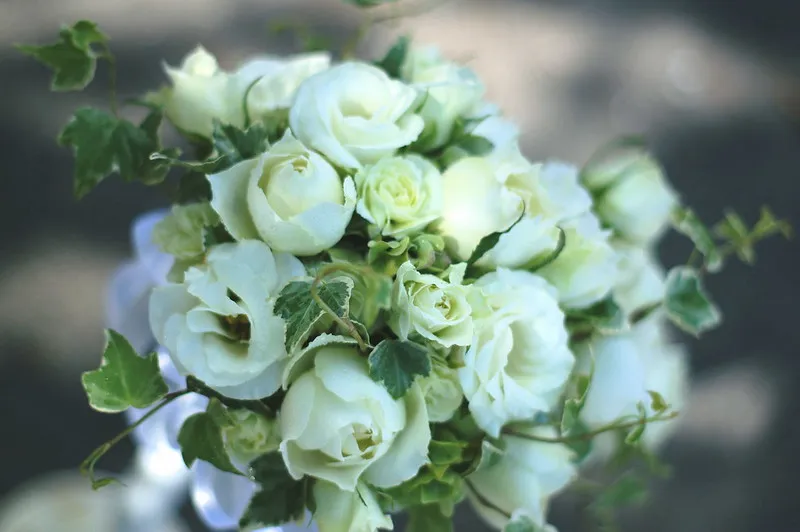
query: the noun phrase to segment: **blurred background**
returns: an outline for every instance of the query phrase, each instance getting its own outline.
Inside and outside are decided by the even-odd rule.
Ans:
[[[718,220],[729,205],[754,222],[763,203],[797,226],[800,222],[800,4],[794,0],[727,1],[723,0],[452,0],[413,19],[400,21],[364,42],[362,53],[379,56],[397,33],[411,32],[418,41],[437,43],[446,55],[468,62],[488,84],[488,96],[522,125],[524,150],[531,159],[558,158],[581,164],[598,146],[620,134],[645,133],[676,188],[707,222]],[[71,196],[71,154],[55,145],[54,138],[77,105],[103,104],[106,93],[102,70],[96,83],[83,94],[50,94],[46,69],[13,51],[10,44],[52,41],[60,24],[83,18],[95,19],[113,39],[122,96],[136,96],[165,82],[160,62],[175,64],[201,41],[229,69],[252,52],[287,53],[301,49],[297,36],[269,33],[270,23],[300,22],[335,43],[342,43],[359,25],[359,13],[335,0],[1,0],[0,5],[0,202],[0,427],[0,502],[13,501],[29,482],[53,471],[73,471],[92,449],[124,428],[123,417],[94,414],[87,406],[79,380],[80,373],[97,365],[101,351],[105,283],[116,266],[129,254],[129,223],[141,212],[166,205],[166,197],[157,190],[109,181],[78,204]],[[725,325],[698,341],[684,338],[692,352],[693,389],[677,434],[663,452],[674,468],[672,479],[655,481],[650,502],[621,516],[625,531],[672,532],[788,532],[800,530],[800,496],[795,479],[800,471],[800,386],[800,327],[796,325],[800,258],[797,246],[777,239],[761,244],[755,269],[734,263],[708,283],[725,314]],[[589,531],[568,501],[555,505],[553,520],[563,532]],[[679,237],[667,236],[660,251],[667,266],[686,260],[687,247]],[[122,472],[133,450],[128,441],[109,453],[102,468]],[[456,531],[485,531],[466,507],[459,516]],[[187,505],[183,511],[191,530],[202,530]]]

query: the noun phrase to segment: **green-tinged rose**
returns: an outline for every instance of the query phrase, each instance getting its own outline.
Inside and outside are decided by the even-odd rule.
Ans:
[[[356,192],[352,178],[346,178],[343,182],[335,170],[323,157],[307,148],[287,131],[284,137],[258,158],[244,161],[220,173],[208,176],[212,190],[211,204],[232,236],[238,240],[259,238],[268,243],[273,250],[286,252],[301,256],[314,255],[335,245],[342,237],[354,211],[356,200]]]
[[[670,215],[678,202],[677,195],[669,184],[659,163],[644,151],[630,150],[590,165],[585,168],[582,173],[583,180],[587,187],[597,193],[596,212],[606,222],[622,237],[638,244],[647,244],[658,238],[667,226]]]
[[[458,375],[455,369],[448,367],[446,363],[435,360],[432,366],[432,373],[426,377],[420,377],[418,381],[424,395],[430,421],[434,423],[441,423],[450,420],[463,401],[464,396],[458,379]]]
[[[418,385],[413,385],[402,399],[394,400],[384,387],[370,378],[367,361],[349,339],[343,339],[338,345],[327,339],[299,354],[301,361],[290,368],[284,381],[288,388],[282,407],[280,419],[282,438],[280,449],[289,472],[297,480],[306,475],[333,483],[340,489],[353,492],[361,480],[381,489],[395,486],[414,476],[426,461],[431,434],[424,398]]]
[[[355,180],[359,198],[357,209],[358,214],[378,228],[383,235],[398,238],[422,231],[429,224],[441,215],[442,203],[441,176],[438,170],[432,163],[415,154],[402,157],[392,157],[383,159],[371,166],[366,167],[356,174]]]
[[[257,457],[277,449],[280,442],[280,435],[276,420],[267,418],[261,415],[245,409],[228,410],[228,422],[223,429],[223,436],[227,451],[234,459],[242,463],[250,463]]]
[[[173,205],[171,213],[154,226],[152,237],[153,241],[164,252],[172,255],[179,259],[191,259],[203,253],[205,248],[204,241],[205,229],[219,223],[219,217],[207,202],[188,205]]]
[[[501,531],[509,522],[509,516],[526,516],[538,527],[546,527],[546,515],[550,498],[561,491],[578,476],[573,461],[573,452],[565,445],[532,441],[521,436],[504,436],[505,450],[498,462],[476,472],[469,477],[468,497],[479,515],[494,528]],[[515,427],[515,431],[537,437],[550,438],[557,436],[555,430],[550,427],[529,428]]]
[[[215,57],[199,46],[184,59],[180,68],[165,67],[166,72],[172,82],[172,86],[157,94],[153,98],[164,106],[166,115],[177,128],[185,132],[207,137],[211,136],[214,120],[240,127],[244,126],[244,115],[242,103],[243,92],[238,89],[237,84],[228,73],[220,69]]]
[[[444,253],[445,245],[444,240],[441,236],[432,234],[421,234],[411,238],[406,236],[401,240],[373,240],[368,243],[368,249],[367,262],[375,269],[393,277],[402,263],[409,261],[418,269],[441,272],[450,266],[450,258]]]
[[[470,287],[462,285],[466,265],[462,263],[451,268],[448,282],[434,275],[419,273],[409,261],[398,268],[392,298],[392,315],[390,322],[391,329],[402,339],[406,341],[413,333],[444,347],[466,346],[470,344],[473,334],[472,310],[468,301]]]
[[[390,516],[384,514],[373,492],[364,483],[359,483],[355,491],[343,491],[334,484],[319,480],[314,483],[313,494],[317,509],[314,515],[314,520],[320,532],[374,532],[378,530],[393,530],[393,523]]]

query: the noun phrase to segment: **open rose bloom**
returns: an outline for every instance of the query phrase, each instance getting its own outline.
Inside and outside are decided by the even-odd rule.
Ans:
[[[404,37],[381,60],[336,62],[326,52],[283,57],[263,55],[226,70],[207,49],[197,48],[178,66],[166,66],[166,86],[146,98],[151,112],[140,125],[89,107],[78,111],[59,139],[76,153],[76,192],[81,196],[111,172],[150,184],[161,182],[170,169],[181,174],[176,202],[169,209],[144,215],[133,224],[133,259],[118,270],[109,288],[107,343],[101,367],[82,376],[90,404],[98,411],[127,414],[138,449],[172,479],[173,494],[188,482],[197,511],[211,528],[272,531],[369,532],[394,529],[394,516],[406,512],[411,532],[448,532],[458,503],[471,504],[489,527],[508,532],[553,532],[547,516],[551,501],[595,465],[631,466],[624,457],[644,457],[650,465],[673,429],[687,389],[687,358],[668,322],[696,335],[720,323],[720,314],[702,287],[703,275],[718,271],[728,254],[750,257],[754,240],[786,228],[767,211],[751,232],[732,214],[712,233],[680,202],[657,161],[641,147],[628,145],[602,150],[582,167],[555,160],[531,161],[521,151],[517,129],[486,96],[478,74],[429,47],[415,47]],[[690,237],[697,248],[689,264],[664,270],[656,258],[657,241],[670,225]],[[92,23],[83,20],[60,35],[76,54],[105,38]],[[161,144],[161,125],[183,134],[197,151],[191,155]],[[97,487],[108,482],[94,476],[94,464],[109,447],[101,447],[83,464]],[[83,78],[65,79],[62,72],[53,85],[82,88]],[[45,62],[58,60],[33,46],[24,49]]]

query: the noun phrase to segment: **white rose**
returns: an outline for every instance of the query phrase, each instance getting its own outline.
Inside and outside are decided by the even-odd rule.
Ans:
[[[420,114],[425,121],[426,130],[421,139],[426,149],[438,148],[445,144],[451,137],[456,120],[473,109],[483,96],[484,88],[475,73],[467,67],[445,60],[434,46],[410,49],[401,68],[401,77],[426,95]]]
[[[561,304],[569,308],[585,308],[599,301],[608,295],[616,280],[617,272],[617,257],[608,240],[610,232],[601,229],[597,219],[591,212],[560,225],[565,232],[565,247],[555,260],[536,272],[557,287]]]
[[[646,308],[663,300],[665,293],[665,278],[663,270],[649,250],[618,240],[611,243],[617,255],[618,259],[617,265],[618,275],[613,291],[614,299],[627,315]]]
[[[573,463],[574,454],[566,445],[533,441],[519,436],[506,435],[504,439],[505,452],[497,463],[477,471],[468,477],[467,495],[480,516],[496,529],[501,530],[509,523],[509,516],[526,515],[538,527],[546,527],[546,516],[550,498],[570,484],[577,476],[577,471]],[[534,436],[551,438],[558,435],[552,427],[524,428],[514,428],[518,432]]]
[[[211,250],[203,267],[191,267],[186,273],[184,284],[170,284],[154,289],[150,301],[150,324],[156,339],[167,348],[174,363],[183,374],[191,374],[226,396],[237,399],[256,399],[269,396],[279,388],[286,357],[284,342],[285,323],[273,313],[273,299],[289,279],[305,275],[304,267],[295,257],[280,253],[274,254],[263,242],[245,241],[236,244],[221,244]]]
[[[308,149],[287,131],[284,137],[258,158],[241,162],[226,170],[208,177],[212,190],[211,204],[232,236],[237,239],[261,238],[273,249],[303,256],[313,255],[331,247],[341,239],[354,211],[356,200],[356,192],[352,178],[346,178],[343,183],[334,168],[318,154]]]
[[[557,225],[588,211],[591,206],[591,199],[587,192],[578,184],[576,168],[560,163],[549,163],[533,165],[522,156],[516,143],[512,142],[487,157],[461,159],[443,173],[444,207],[439,230],[447,239],[451,252],[463,261],[470,257],[481,239],[493,233],[506,230],[517,222],[509,232],[501,236],[496,246],[483,257],[479,265],[489,267],[523,267],[539,258],[545,257],[556,248],[559,236]]]
[[[355,491],[343,491],[333,484],[325,481],[318,481],[314,483],[313,492],[317,509],[313,516],[320,532],[374,532],[378,530],[393,530],[393,523],[391,517],[383,513],[373,492],[362,483],[357,486]]]
[[[682,407],[686,390],[688,369],[685,354],[680,347],[669,343],[662,330],[661,316],[654,315],[623,334],[598,337],[578,348],[579,372],[589,375],[593,359],[594,371],[580,417],[590,428],[597,428],[627,417],[634,419],[638,417],[637,404],[643,403],[649,415],[653,415],[649,390],[659,392],[672,408],[678,410]],[[644,442],[649,446],[654,447],[661,443],[669,434],[674,422],[670,421],[650,425],[645,429]],[[607,441],[602,454],[608,454]]]
[[[357,206],[357,213],[381,230],[381,234],[399,239],[421,231],[441,215],[442,205],[442,193],[441,174],[433,164],[416,154],[400,157],[389,157],[359,171],[355,177],[359,200]]]
[[[450,271],[449,282],[434,275],[419,273],[410,262],[404,262],[397,271],[392,298],[392,315],[390,321],[391,328],[401,339],[406,340],[414,332],[427,340],[446,347],[470,345],[473,334],[473,323],[470,304],[467,300],[470,288],[461,284],[463,280],[466,264],[455,265]]]
[[[211,137],[214,119],[239,127],[244,126],[244,115],[242,102],[243,92],[240,94],[236,83],[229,74],[219,68],[216,58],[200,46],[184,59],[179,70],[165,65],[166,72],[172,82],[172,87],[155,96],[156,100],[163,104],[166,116],[179,130],[206,137]]]
[[[668,183],[658,162],[644,152],[635,151],[625,153],[611,159],[586,167],[583,172],[584,183],[598,194],[596,209],[599,216],[625,238],[637,243],[646,244],[658,238],[666,227],[671,213],[678,202],[677,195]]]
[[[458,374],[456,370],[439,361],[434,361],[430,375],[426,377],[420,377],[418,381],[424,395],[429,418],[432,423],[442,423],[451,419],[462,403],[464,396],[458,378]]]
[[[302,373],[290,384],[281,409],[281,430],[283,438],[280,449],[289,472],[296,479],[306,475],[331,482],[343,490],[354,492],[360,478],[379,489],[395,486],[413,477],[427,460],[427,451],[431,436],[424,398],[418,385],[414,385],[402,399],[394,400],[385,388],[370,378],[366,359],[351,345],[336,345],[326,340],[302,353],[305,365],[313,364],[310,369]]]
[[[473,304],[475,320],[475,336],[464,357],[464,367],[458,370],[459,378],[471,412],[477,424],[490,435],[497,437],[503,425],[510,421],[530,419],[538,412],[549,411],[555,404],[571,372],[574,359],[569,347],[563,312],[559,309],[553,288],[541,278],[526,272],[500,269],[481,278],[473,285],[484,301]]]
[[[362,63],[345,63],[313,75],[300,85],[289,115],[291,129],[301,141],[324,155],[335,164],[343,168],[356,169],[394,154],[396,150],[414,142],[422,131],[424,124],[422,119],[412,112],[418,95],[415,89],[388,77],[381,69]]]
[[[280,435],[276,420],[267,418],[261,415],[246,409],[232,409],[227,411],[229,424],[222,428],[222,434],[226,449],[232,458],[242,464],[248,464],[261,455],[277,450],[280,442]]]
[[[264,57],[251,60],[244,64],[233,75],[243,98],[247,93],[247,109],[251,119],[260,119],[273,112],[291,107],[296,92],[301,83],[313,75],[329,68],[331,59],[330,55],[326,52],[319,52],[285,57]]]

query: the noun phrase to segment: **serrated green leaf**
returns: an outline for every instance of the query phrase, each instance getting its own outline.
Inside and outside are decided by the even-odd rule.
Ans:
[[[666,282],[665,308],[670,319],[679,327],[689,333],[698,336],[702,333],[715,327],[721,322],[721,314],[704,290],[700,277],[696,271],[688,267],[683,266],[674,268],[669,272]]]
[[[723,258],[719,251],[711,233],[709,230],[691,209],[685,208],[679,208],[674,211],[672,215],[672,224],[675,230],[690,238],[696,248],[705,258],[705,264],[708,271],[713,273],[719,271],[723,265]]]
[[[453,532],[453,527],[452,518],[444,513],[442,509],[439,505],[428,505],[426,506],[416,506],[408,509],[408,522],[406,532]]]
[[[75,195],[79,198],[83,197],[109,175],[117,171],[125,181],[137,180],[147,184],[154,184],[163,181],[169,170],[169,165],[162,161],[149,159],[152,153],[162,151],[157,131],[163,117],[161,110],[153,110],[139,126],[123,119],[119,119],[101,110],[93,108],[83,108],[78,110],[59,136],[58,141],[60,145],[72,147],[75,157],[74,186]],[[177,150],[172,149],[162,152],[170,156],[177,154]]]
[[[410,38],[407,36],[400,36],[384,57],[374,65],[384,70],[386,74],[393,78],[400,78],[400,73],[402,66],[405,61],[410,45]]]
[[[255,530],[266,527],[277,526],[302,518],[307,506],[312,506],[310,484],[307,480],[294,480],[287,471],[281,455],[277,453],[269,453],[258,458],[250,464],[249,472],[251,479],[258,484],[259,490],[252,498],[239,523],[240,529],[245,530]]]
[[[459,463],[463,460],[466,443],[459,441],[443,441],[431,440],[428,451],[430,462],[435,465],[444,465],[446,466]]]
[[[264,125],[260,123],[255,123],[245,130],[240,129],[232,125],[221,123],[215,120],[212,136],[213,146],[217,154],[218,163],[217,172],[226,169],[241,161],[256,157],[267,150],[269,133]]]
[[[283,318],[286,323],[286,334],[285,343],[287,351],[291,352],[304,343],[313,328],[323,316],[325,312],[314,299],[311,292],[312,281],[294,281],[287,284],[282,290],[275,303],[274,309],[275,313]],[[349,312],[349,303],[353,288],[353,281],[348,277],[341,277],[326,281],[322,281],[317,284],[317,294],[324,303],[340,317],[346,317]]]
[[[146,357],[140,357],[126,339],[115,331],[108,329],[106,333],[106,343],[103,356],[103,363],[99,369],[83,373],[81,380],[91,406],[98,411],[113,413],[121,412],[131,407],[138,408],[146,408],[165,396],[168,391],[168,387],[161,374],[157,355],[153,353]]]
[[[228,160],[223,156],[216,157],[205,161],[184,161],[171,156],[167,153],[156,152],[150,155],[150,160],[155,161],[161,161],[170,166],[182,168],[204,175],[216,173],[222,170],[222,166]]]
[[[396,399],[403,397],[412,384],[417,376],[429,376],[431,369],[431,361],[427,349],[420,345],[409,341],[389,340],[383,340],[374,349],[369,357],[369,368],[371,378],[385,387],[392,397]]]
[[[30,56],[54,70],[50,89],[56,91],[65,91],[82,90],[91,82],[95,74],[97,58],[103,56],[91,48],[93,44],[106,44],[108,39],[98,28],[94,22],[82,20],[70,27],[64,25],[59,34],[60,38],[57,42],[43,46],[27,45],[18,45],[17,48],[23,53]]]
[[[220,427],[215,420],[215,416],[207,412],[202,412],[193,415],[185,420],[179,432],[178,439],[184,463],[189,467],[198,459],[207,462],[222,471],[237,474],[242,474],[232,463],[226,451]]]
[[[489,251],[496,246],[501,236],[512,230],[523,218],[525,214],[523,211],[514,223],[513,223],[505,230],[492,233],[482,238],[473,252],[467,261],[467,266],[472,266],[484,256]]]

